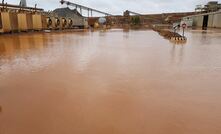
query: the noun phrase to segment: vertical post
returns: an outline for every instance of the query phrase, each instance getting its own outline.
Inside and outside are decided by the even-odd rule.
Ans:
[[[80,7],[80,12],[82,16],[82,7]]]
[[[3,5],[2,9],[4,10],[4,0],[2,0],[2,5]]]
[[[88,8],[88,18],[89,16],[89,12],[90,12]]]
[[[183,38],[184,36],[184,32],[186,31],[184,31],[187,26],[185,23],[183,25],[182,23],[183,33]]]
[[[91,9],[91,17],[93,17],[92,11],[93,12]]]
[[[176,33],[176,29],[174,27],[174,37]]]
[[[35,4],[35,12],[34,10],[35,14],[37,10],[37,4]]]
[[[184,36],[185,28],[183,26],[183,38]]]

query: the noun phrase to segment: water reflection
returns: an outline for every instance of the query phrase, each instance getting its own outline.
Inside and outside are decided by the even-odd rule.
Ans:
[[[185,55],[185,46],[181,45],[179,45],[179,46],[174,44],[171,48],[171,63],[177,65],[181,65],[183,62],[183,58],[185,57],[184,53]]]
[[[0,48],[0,55],[3,56],[9,57],[13,55],[14,54],[15,54],[16,49],[20,49],[19,37],[17,36],[16,36],[13,38],[9,36],[5,36],[4,38],[0,38],[1,45]]]
[[[2,38],[1,37],[0,62],[0,72],[1,74],[5,74],[9,73],[14,70],[31,71],[37,70],[44,67],[49,65],[51,63],[57,59],[54,57],[50,57],[50,53],[45,53],[44,49],[48,47],[47,43],[47,38],[43,37],[46,35],[42,34],[32,34],[30,35],[7,35]],[[49,51],[53,51],[53,48],[52,50]]]
[[[1,44],[0,47],[0,55],[5,57],[7,58],[11,58],[18,53],[24,53],[32,49],[38,50],[42,49],[47,46],[46,45],[45,42],[46,42],[46,38],[43,38],[44,34],[40,34],[34,35],[35,34],[31,35],[7,35],[1,38],[0,39]]]
[[[124,34],[124,38],[128,39],[129,37],[129,31],[130,33],[129,29],[125,29],[127,28],[123,29]]]

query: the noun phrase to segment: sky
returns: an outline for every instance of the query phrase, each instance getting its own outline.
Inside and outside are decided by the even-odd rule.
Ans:
[[[103,11],[114,15],[122,15],[125,10],[128,10],[133,11],[138,13],[149,14],[159,13],[178,12],[194,11],[196,5],[202,4],[206,4],[209,0],[70,0],[68,1],[73,2]],[[55,8],[66,7],[68,6],[62,6],[59,2],[59,0],[27,0],[28,7],[29,6],[33,6],[37,4],[39,8],[43,8],[47,11],[50,10],[54,10]],[[20,0],[5,0],[5,2],[12,4],[18,4]],[[220,2],[221,4],[221,0],[216,0]]]

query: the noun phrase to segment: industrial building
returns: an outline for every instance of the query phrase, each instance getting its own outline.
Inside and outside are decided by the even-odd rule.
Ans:
[[[218,1],[211,1],[204,5],[197,5],[195,9],[195,14],[193,15],[187,16],[182,18],[180,26],[181,25],[184,23],[189,27],[202,28],[221,28],[221,4],[218,3]]]
[[[87,25],[87,19],[80,14],[76,9],[72,10],[71,9],[67,7],[68,8],[58,8],[53,11],[53,13],[57,15],[58,17],[62,18],[66,18],[69,23],[73,23],[72,24],[73,27],[77,27],[82,28],[87,27],[88,23]]]
[[[4,33],[23,32],[33,31],[50,30],[54,30],[71,29],[76,27],[81,28],[87,28],[88,24],[87,19],[80,14],[76,9],[74,10],[68,9],[70,8],[57,9],[53,12],[55,13],[47,12],[46,12],[42,9],[34,7],[22,7],[18,5],[7,4],[5,3],[1,3],[0,6],[0,33]]]
[[[14,32],[18,31],[18,22],[17,13],[13,12],[3,11],[1,12],[0,13],[0,33],[9,32]]]
[[[195,15],[189,16],[183,18],[181,23],[185,23],[185,22],[190,26],[198,28],[221,28],[221,11],[217,11],[217,12],[204,13]],[[192,24],[188,24],[191,22],[192,22]]]
[[[218,1],[212,1],[208,2],[206,5],[202,6],[204,5],[197,5],[195,9],[196,12],[215,12],[220,10],[221,8],[221,4],[218,3]]]
[[[33,29],[37,21],[38,20],[34,20],[33,22],[33,15],[34,17],[36,13],[39,13],[41,16],[43,13],[43,9],[38,8],[34,7],[22,7],[18,5],[14,5],[5,3],[0,3],[0,33],[4,33],[19,32],[23,31],[36,30],[34,29]],[[25,4],[25,2],[24,0],[20,2],[24,4]],[[40,21],[40,23],[43,23],[43,21]]]

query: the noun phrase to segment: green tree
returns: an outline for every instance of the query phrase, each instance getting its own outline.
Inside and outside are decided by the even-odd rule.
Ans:
[[[131,18],[131,23],[134,25],[140,25],[141,21],[139,16],[135,16]]]

